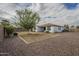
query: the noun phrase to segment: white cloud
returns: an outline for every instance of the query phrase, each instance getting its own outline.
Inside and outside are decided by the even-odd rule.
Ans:
[[[24,3],[0,3],[0,17],[8,19],[11,21],[13,21],[13,19],[10,19],[17,14],[16,13],[15,11],[18,9],[21,9],[26,8],[32,5],[29,3],[30,4]]]
[[[1,3],[0,6],[0,17],[6,18],[12,20],[10,21],[14,21],[15,20],[11,19],[15,14],[16,16],[15,10],[20,9],[29,8],[33,10],[38,12],[40,15],[42,20],[44,21],[53,23],[61,25],[66,24],[78,24],[79,22],[79,4],[77,5],[77,9],[73,10],[69,10],[65,8],[63,4],[59,3],[41,3],[43,4],[39,3],[31,3],[33,4],[29,3]],[[43,17],[48,17],[49,16],[53,17],[51,18],[45,18]],[[56,18],[52,18],[54,17],[56,17]]]
[[[45,22],[50,22],[50,23],[58,24],[58,25],[64,25],[64,24],[68,24],[71,25],[74,24],[74,25],[79,25],[78,22],[79,22],[79,7],[77,6],[77,8],[73,10],[68,10],[67,8],[65,8],[63,4],[59,4],[57,3],[57,4],[54,3],[54,4],[45,4],[45,5],[43,4],[42,6],[40,4],[41,8],[40,9],[43,7],[44,9],[40,10],[41,17],[45,17],[45,16],[52,16],[52,17],[56,17],[56,18],[47,18],[47,19],[46,18],[43,18],[44,24]],[[47,20],[47,21],[44,21],[44,20]],[[77,21],[77,24],[76,21]],[[45,7],[45,8],[44,7]],[[43,22],[42,23],[43,23]]]

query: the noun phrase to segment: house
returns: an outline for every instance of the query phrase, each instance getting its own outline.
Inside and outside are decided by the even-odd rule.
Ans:
[[[47,32],[45,31],[54,32],[62,32],[64,30],[64,26],[57,25],[49,23],[43,23],[45,24],[37,25],[36,28],[36,32]]]

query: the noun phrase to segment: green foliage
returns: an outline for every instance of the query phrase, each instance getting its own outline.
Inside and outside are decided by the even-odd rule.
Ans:
[[[44,32],[49,33],[50,33],[48,30]]]
[[[79,29],[79,26],[76,26],[77,29]]]
[[[9,25],[9,21],[5,20],[2,20],[1,25],[4,27]]]
[[[23,10],[16,10],[16,12],[18,16],[17,15],[19,22],[17,22],[18,24],[19,25],[23,28],[27,30],[28,31],[34,28],[37,22],[39,22],[40,17],[39,16],[37,13],[32,11],[32,10],[25,9]]]
[[[4,38],[6,33],[8,35],[6,36],[10,36],[14,31],[14,27],[10,24],[10,22],[6,20],[2,20],[1,24],[4,29]]]
[[[75,26],[73,24],[70,28],[70,31],[73,32],[75,31]]]
[[[64,25],[64,30],[62,31],[66,32],[69,32],[69,25]]]
[[[8,36],[14,32],[14,27],[11,25],[7,25],[9,26],[5,26],[5,29]]]

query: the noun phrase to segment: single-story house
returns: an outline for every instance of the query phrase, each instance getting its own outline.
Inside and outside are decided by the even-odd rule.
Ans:
[[[43,23],[45,24],[37,25],[36,28],[36,32],[43,32],[47,31],[52,32],[62,32],[64,30],[64,26],[57,25],[49,23]]]

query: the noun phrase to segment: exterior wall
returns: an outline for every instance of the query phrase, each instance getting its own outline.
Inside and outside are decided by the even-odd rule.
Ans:
[[[56,27],[55,30],[55,32],[61,32],[65,29],[62,27]]]
[[[62,32],[64,29],[64,27],[59,27],[61,28],[54,26],[52,26],[50,32]]]
[[[64,27],[61,27],[61,33],[64,29]]]
[[[48,32],[54,32],[55,27],[52,26],[50,31]]]
[[[64,29],[64,27],[52,26],[51,25],[49,32],[62,32]],[[44,32],[44,28],[42,27],[36,27],[36,32]]]
[[[36,27],[36,32],[44,32],[44,28],[42,27]]]

